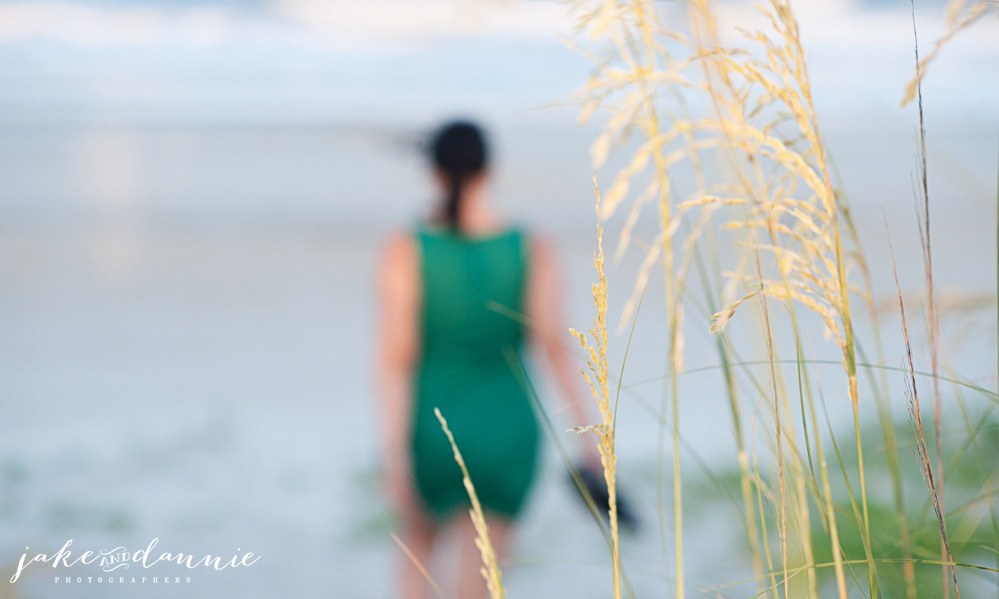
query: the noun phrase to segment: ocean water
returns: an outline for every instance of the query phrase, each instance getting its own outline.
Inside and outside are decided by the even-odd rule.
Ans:
[[[431,125],[450,114],[480,114],[493,130],[498,154],[493,196],[504,211],[554,239],[564,272],[565,322],[580,329],[590,323],[594,214],[588,146],[598,129],[576,124],[574,107],[558,107],[590,71],[585,61],[551,37],[564,20],[552,5],[488,10],[470,31],[430,17],[418,32],[400,16],[385,35],[366,35],[364,10],[350,17],[363,34],[342,32],[338,21],[308,2],[148,4],[141,11],[115,2],[41,4],[62,26],[39,25],[28,4],[0,4],[8,25],[0,39],[0,568],[5,592],[17,597],[391,597],[397,549],[389,538],[391,519],[378,487],[377,413],[372,368],[374,269],[380,244],[390,231],[409,226],[429,208],[433,190],[414,141]],[[888,221],[903,289],[917,294],[923,281],[914,209],[915,112],[897,107],[912,59],[906,8],[816,3],[801,14],[821,121],[872,267],[876,294],[888,307],[884,338],[890,363],[899,364],[903,349],[891,307],[894,283],[884,230]],[[944,298],[980,298],[983,310],[943,321],[950,361],[961,375],[993,389],[996,378],[996,206],[999,58],[995,23],[983,23],[944,51],[927,80],[926,102],[936,279]],[[510,596],[604,597],[609,585],[608,558],[598,532],[568,487],[549,446],[541,479],[519,533],[513,563],[506,572]],[[624,556],[639,596],[660,596],[669,585],[656,517],[660,425],[655,415],[663,389],[656,381],[636,386],[622,397],[620,426],[621,478],[646,523],[639,535],[625,539]],[[123,547],[133,552],[158,539],[157,551],[261,558],[251,566],[221,570],[165,568],[114,570],[127,582],[75,583],[77,572],[108,575],[93,569],[31,565],[16,584],[7,583],[23,553],[55,553],[70,538],[77,552]],[[694,489],[706,477],[698,463],[721,472],[731,466],[734,445],[716,370],[684,374],[680,383],[686,472]],[[738,516],[724,502],[697,495],[688,512],[688,576],[692,591],[746,578],[748,566],[738,543]],[[662,281],[653,276],[624,372],[626,383],[652,379],[664,373]],[[610,267],[611,315],[621,312],[642,255],[634,250]],[[836,365],[819,368],[834,430],[851,422]],[[717,364],[706,327],[690,326],[685,363],[691,370]],[[818,358],[837,360],[837,350],[809,325],[809,342]],[[926,40],[941,29],[938,11],[928,8],[917,15]],[[191,576],[191,583],[129,582],[153,574]],[[546,404],[556,410],[559,401],[540,366],[537,374]],[[733,333],[746,341],[746,359],[764,355],[735,322]],[[626,336],[611,338],[612,363],[622,362]],[[621,163],[618,158],[597,173],[603,188]],[[742,19],[746,7],[731,2],[727,18]],[[616,241],[620,218],[608,223],[608,246]],[[917,359],[926,364],[925,341],[916,335]],[[642,223],[638,236],[648,239],[653,223]],[[899,380],[895,410],[905,409]]]

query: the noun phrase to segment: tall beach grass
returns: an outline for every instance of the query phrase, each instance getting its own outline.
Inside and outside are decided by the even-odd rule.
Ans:
[[[770,0],[758,6],[765,26],[752,30],[722,31],[709,0],[690,0],[684,3],[688,23],[661,23],[655,2],[577,2],[581,31],[594,45],[594,75],[579,92],[583,121],[603,110],[606,124],[590,150],[598,167],[617,148],[638,146],[605,195],[600,217],[606,221],[625,210],[617,255],[633,245],[636,225],[654,205],[659,234],[644,243],[644,258],[621,322],[630,317],[654,267],[663,267],[668,330],[664,338],[668,354],[661,410],[671,415],[672,469],[661,468],[660,490],[672,486],[672,521],[667,523],[665,504],[660,511],[664,561],[680,598],[685,597],[683,488],[677,375],[684,370],[683,337],[689,326],[706,326],[716,334],[735,442],[744,517],[745,547],[756,576],[758,593],[781,597],[821,597],[828,583],[836,596],[932,596],[917,580],[916,565],[936,561],[944,570],[937,587],[943,597],[959,592],[958,567],[948,545],[944,488],[946,462],[941,407],[945,381],[939,362],[940,342],[933,278],[929,193],[926,181],[925,128],[919,143],[922,150],[919,230],[923,244],[934,429],[929,451],[920,425],[914,437],[899,436],[892,407],[889,371],[871,367],[884,363],[885,352],[870,271],[845,195],[836,191],[816,112],[802,37],[790,1]],[[990,461],[979,438],[995,428],[996,393],[984,390],[973,399],[978,422],[965,416],[966,447],[952,462],[970,452],[981,467],[983,492],[976,505],[986,506],[993,534],[986,551],[997,552],[995,459]],[[845,398],[825,397],[816,381],[814,351],[805,342],[807,323],[817,320],[840,353]],[[920,81],[928,62],[951,37],[991,11],[992,1],[950,3],[947,32],[927,58],[916,56],[914,80],[905,94],[919,96],[919,117],[923,123]],[[925,517],[910,518],[911,506],[928,504],[934,505],[942,554],[936,560],[918,554],[913,537],[923,534]],[[725,328],[736,319],[765,347],[765,375],[738,365],[749,349],[736,347]],[[890,487],[888,497],[870,497],[865,457],[873,443],[884,451]],[[847,401],[853,415],[852,441],[846,442],[831,426],[820,401]],[[899,542],[889,549],[882,548],[882,523],[872,524],[871,504],[892,506]],[[914,496],[906,483],[911,477],[898,453],[915,446],[920,477],[931,479],[928,496]],[[747,440],[743,389],[750,389],[751,403],[766,406]],[[866,308],[871,330],[857,334],[854,303]],[[857,540],[860,556],[844,550],[843,531]],[[685,306],[700,304],[699,318],[687,321]],[[878,421],[879,440],[871,441],[866,421]],[[762,460],[755,450],[764,441],[772,454]],[[782,364],[789,358],[796,365],[791,379]],[[949,392],[963,396],[959,375]],[[679,179],[696,182],[693,188],[679,189]],[[858,377],[869,380],[862,398]],[[914,380],[906,380],[914,398],[918,392]],[[711,107],[698,115],[689,106]],[[911,360],[903,369],[914,379]],[[918,405],[912,419],[922,424]],[[710,177],[704,165],[716,165]]]

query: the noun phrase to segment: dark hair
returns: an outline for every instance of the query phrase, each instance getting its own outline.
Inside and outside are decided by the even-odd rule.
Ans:
[[[469,179],[483,171],[487,164],[487,149],[484,134],[480,128],[471,122],[455,121],[444,125],[434,134],[429,147],[434,166],[448,177],[448,190],[442,206],[445,220],[453,232],[460,232],[460,213],[463,187]]]

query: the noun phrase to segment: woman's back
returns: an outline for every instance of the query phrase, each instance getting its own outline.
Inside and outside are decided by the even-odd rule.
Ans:
[[[467,495],[449,445],[432,411],[437,407],[447,419],[484,506],[496,512],[512,515],[520,509],[533,475],[538,432],[530,400],[511,360],[517,360],[525,332],[520,319],[523,310],[528,264],[525,235],[517,228],[486,237],[467,237],[444,230],[421,228],[417,234],[421,256],[422,305],[421,310],[421,350],[416,372],[413,444],[416,479],[427,506],[437,515],[444,516],[454,508],[467,503]]]
[[[485,237],[468,237],[434,229],[421,228],[419,235],[422,258],[423,303],[421,336],[423,341],[424,358],[434,358],[440,355],[458,359],[489,358],[502,355],[505,347],[519,348],[524,331],[519,316],[522,312],[527,266],[524,235],[516,228]]]

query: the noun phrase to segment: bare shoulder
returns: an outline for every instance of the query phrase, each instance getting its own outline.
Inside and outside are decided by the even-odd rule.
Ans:
[[[412,233],[408,231],[400,230],[391,233],[382,244],[380,251],[380,261],[383,270],[398,268],[402,268],[412,264],[415,260],[417,253],[416,241]]]
[[[413,287],[416,285],[418,264],[418,246],[412,233],[408,231],[397,231],[389,235],[382,244],[378,263],[379,283],[384,293],[391,295],[410,295]]]

